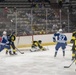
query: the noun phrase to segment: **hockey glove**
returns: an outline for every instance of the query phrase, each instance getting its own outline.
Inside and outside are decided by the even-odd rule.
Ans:
[[[53,36],[53,42],[56,42],[56,40]]]

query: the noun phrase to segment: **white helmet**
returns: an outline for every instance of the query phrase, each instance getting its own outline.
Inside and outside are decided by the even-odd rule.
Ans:
[[[62,32],[62,29],[59,29],[59,32]]]
[[[6,35],[8,33],[5,31],[3,31],[3,35]]]

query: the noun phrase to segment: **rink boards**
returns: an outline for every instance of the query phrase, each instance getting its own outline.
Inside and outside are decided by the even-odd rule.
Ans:
[[[33,40],[39,41],[37,40],[42,40],[42,44],[43,46],[50,45],[54,45],[56,43],[54,43],[52,38],[53,36],[53,34],[46,34],[44,35],[35,35],[25,36],[21,36],[17,37],[16,41],[15,42],[16,46],[19,47],[30,47],[32,43]],[[65,33],[66,37],[67,35],[68,42],[68,44],[71,38],[72,34],[73,33]]]

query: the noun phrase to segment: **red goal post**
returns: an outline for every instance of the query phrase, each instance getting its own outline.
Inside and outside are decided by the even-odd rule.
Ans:
[[[26,36],[17,36],[16,38],[15,45],[18,47],[27,47],[31,46],[32,43],[34,39],[33,35],[30,35]]]

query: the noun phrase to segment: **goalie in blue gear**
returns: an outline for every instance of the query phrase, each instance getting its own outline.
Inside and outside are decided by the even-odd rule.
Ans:
[[[60,47],[62,48],[63,52],[63,56],[65,56],[65,50],[67,43],[67,39],[66,34],[65,36],[62,32],[62,28],[61,30],[60,28],[58,32],[54,34],[53,38],[53,42],[57,42],[55,49],[55,53],[54,57],[58,56],[57,55],[57,53]]]

